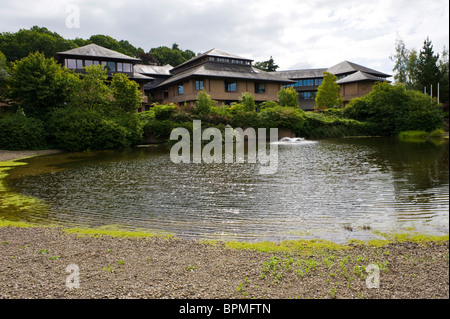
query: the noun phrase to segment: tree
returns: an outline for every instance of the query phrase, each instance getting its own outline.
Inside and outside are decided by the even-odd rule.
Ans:
[[[289,87],[287,88],[281,88],[281,89],[278,93],[278,101],[280,106],[285,107],[293,107],[298,108],[299,104],[298,103],[298,93],[293,87]]]
[[[192,58],[195,57],[195,53],[191,50],[187,50],[183,51],[184,50],[179,49],[178,44],[174,43],[171,49],[165,46],[158,47],[156,48],[152,48],[149,53],[151,53],[158,61],[158,65],[164,65],[169,64],[175,67],[175,66],[179,65]]]
[[[86,73],[82,75],[77,88],[77,95],[72,99],[71,104],[79,108],[101,110],[107,110],[111,103],[112,98],[110,89],[107,84],[108,75],[106,69],[103,69],[103,65],[92,65],[85,68]]]
[[[318,91],[315,100],[315,108],[321,110],[329,108],[338,108],[342,107],[343,101],[340,95],[340,86],[336,82],[337,78],[335,75],[328,72],[323,72],[323,79],[322,84],[318,87]]]
[[[15,33],[5,32],[0,34],[0,51],[2,51],[8,60],[12,62],[23,58],[36,51],[42,52],[46,58],[56,57],[56,53],[72,49],[78,46],[73,41],[64,39],[62,36],[43,27],[34,26],[28,30],[22,29]]]
[[[244,107],[246,111],[255,111],[256,109],[256,105],[254,96],[251,93],[247,92],[243,92],[241,96],[239,102],[240,105],[241,103]]]
[[[194,109],[194,113],[198,114],[199,115],[203,115],[203,116],[208,114],[211,112],[211,108],[215,106],[216,102],[215,101],[211,99],[210,95],[204,89],[198,93],[196,97],[196,103]]]
[[[124,74],[120,73],[115,73],[112,79],[110,88],[114,99],[113,101],[113,105],[127,112],[135,112],[138,108],[142,106],[142,95],[139,89],[139,85],[135,82],[131,80]]]
[[[137,56],[142,61],[139,63],[146,65],[151,65],[158,64],[158,60],[154,55],[149,52],[147,53],[143,52],[139,52]]]
[[[0,50],[0,102],[1,104],[4,100],[4,97],[7,91],[7,86],[6,86],[8,74],[7,69],[6,63],[7,61],[5,56]]]
[[[439,83],[440,95],[439,93],[440,102],[447,103],[448,105],[449,101],[449,55],[448,51],[445,47],[442,53],[438,64],[440,71],[441,77]]]
[[[428,37],[424,42],[424,45],[422,49],[419,54],[417,80],[418,90],[422,90],[427,87],[427,92],[430,92],[430,87],[433,86],[433,96],[436,96],[437,92],[437,84],[439,81],[441,76],[438,64],[439,54],[435,55],[432,44]]]
[[[254,67],[267,72],[272,72],[276,71],[279,67],[279,66],[275,64],[274,60],[271,55],[270,60],[260,62],[256,62],[254,65]]]
[[[391,61],[395,63],[393,70],[395,72],[394,77],[395,82],[398,83],[406,84],[409,78],[408,76],[408,72],[409,52],[406,48],[405,43],[398,37],[395,44],[395,54],[390,56]]]
[[[47,59],[43,53],[36,52],[12,64],[11,73],[7,81],[10,88],[9,97],[13,99],[15,103],[22,108],[26,115],[33,116],[39,118],[45,118],[46,114],[51,108],[64,106],[72,97],[78,82],[78,77],[74,72],[62,67],[53,58]]]

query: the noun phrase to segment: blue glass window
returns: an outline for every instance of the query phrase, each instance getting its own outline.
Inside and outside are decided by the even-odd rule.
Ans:
[[[183,95],[184,93],[184,86],[183,84],[179,84],[178,87],[178,93],[179,95]]]
[[[235,82],[225,82],[225,91],[228,92],[236,92],[237,90],[237,83]]]

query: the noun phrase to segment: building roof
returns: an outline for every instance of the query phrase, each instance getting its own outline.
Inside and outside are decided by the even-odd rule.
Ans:
[[[163,66],[149,65],[137,64],[135,65],[134,66],[134,70],[135,72],[147,75],[160,75],[171,76],[170,71],[173,67],[169,64],[167,64]]]
[[[354,63],[348,61],[344,61],[340,63],[327,69],[327,72],[331,73],[335,75],[339,75],[348,73],[352,73],[357,71],[361,71],[369,74],[385,78],[387,77],[391,77],[391,75],[386,74]]]
[[[341,84],[353,82],[366,81],[376,81],[374,82],[381,81],[385,81],[387,80],[383,77],[379,77],[360,71],[358,71],[345,77],[335,82],[338,84]]]
[[[134,72],[132,76],[130,78],[134,80],[140,80],[144,81],[144,80],[149,82],[155,80],[155,79],[156,78],[145,75],[142,74],[137,72]]]
[[[323,76],[323,72],[327,71],[327,69],[325,68],[322,68],[318,69],[313,69],[295,70],[281,71],[277,71],[275,72],[281,76],[291,79],[295,79],[314,78],[322,78]]]
[[[103,58],[132,61],[135,62],[140,61],[140,59],[134,58],[123,54],[116,51],[105,48],[95,44],[91,44],[84,46],[80,47],[66,51],[56,53],[59,55],[77,56]]]
[[[219,49],[215,48],[198,55],[183,63],[175,67],[174,69],[177,69],[186,65],[198,59],[200,59],[206,56],[215,57],[228,58],[233,59],[237,59],[249,61],[253,61],[252,59],[244,58],[237,55],[231,54]]]
[[[294,83],[285,77],[279,75],[274,72],[266,72],[250,66],[226,64],[212,62],[208,62],[189,69],[178,74],[174,75],[159,85],[158,88],[187,78],[196,76],[201,77],[215,77],[226,78],[241,79],[287,83]]]

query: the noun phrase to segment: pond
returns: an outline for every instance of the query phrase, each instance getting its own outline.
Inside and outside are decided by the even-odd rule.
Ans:
[[[258,241],[306,238],[318,238],[342,242],[352,238],[365,240],[376,237],[376,232],[396,232],[405,230],[437,234],[449,234],[449,157],[448,142],[434,143],[407,143],[394,138],[348,138],[278,144],[278,173],[270,175],[257,175],[258,164],[176,164],[171,162],[167,146],[138,147],[124,151],[107,151],[83,153],[68,153],[32,158],[25,161],[29,164],[12,169],[6,183],[15,192],[40,199],[46,204],[42,209],[23,211],[0,210],[0,217],[67,226],[98,227],[114,224],[129,230],[140,229],[168,232],[182,238]]]

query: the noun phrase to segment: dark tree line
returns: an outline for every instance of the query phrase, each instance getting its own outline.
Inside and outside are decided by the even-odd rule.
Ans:
[[[77,38],[73,39],[66,39],[57,33],[51,31],[44,27],[33,26],[31,29],[22,29],[16,32],[6,32],[0,33],[0,50],[9,62],[13,62],[21,59],[27,56],[31,53],[38,51],[44,54],[46,58],[55,58],[57,52],[61,52],[93,43],[129,56],[140,58],[144,64],[153,64],[162,65],[169,64],[176,66],[190,59],[196,55],[192,50],[181,50],[176,42],[171,48],[164,46],[153,48],[147,53],[142,48],[133,46],[129,41],[123,40],[118,40],[106,35],[93,35],[88,39]]]

